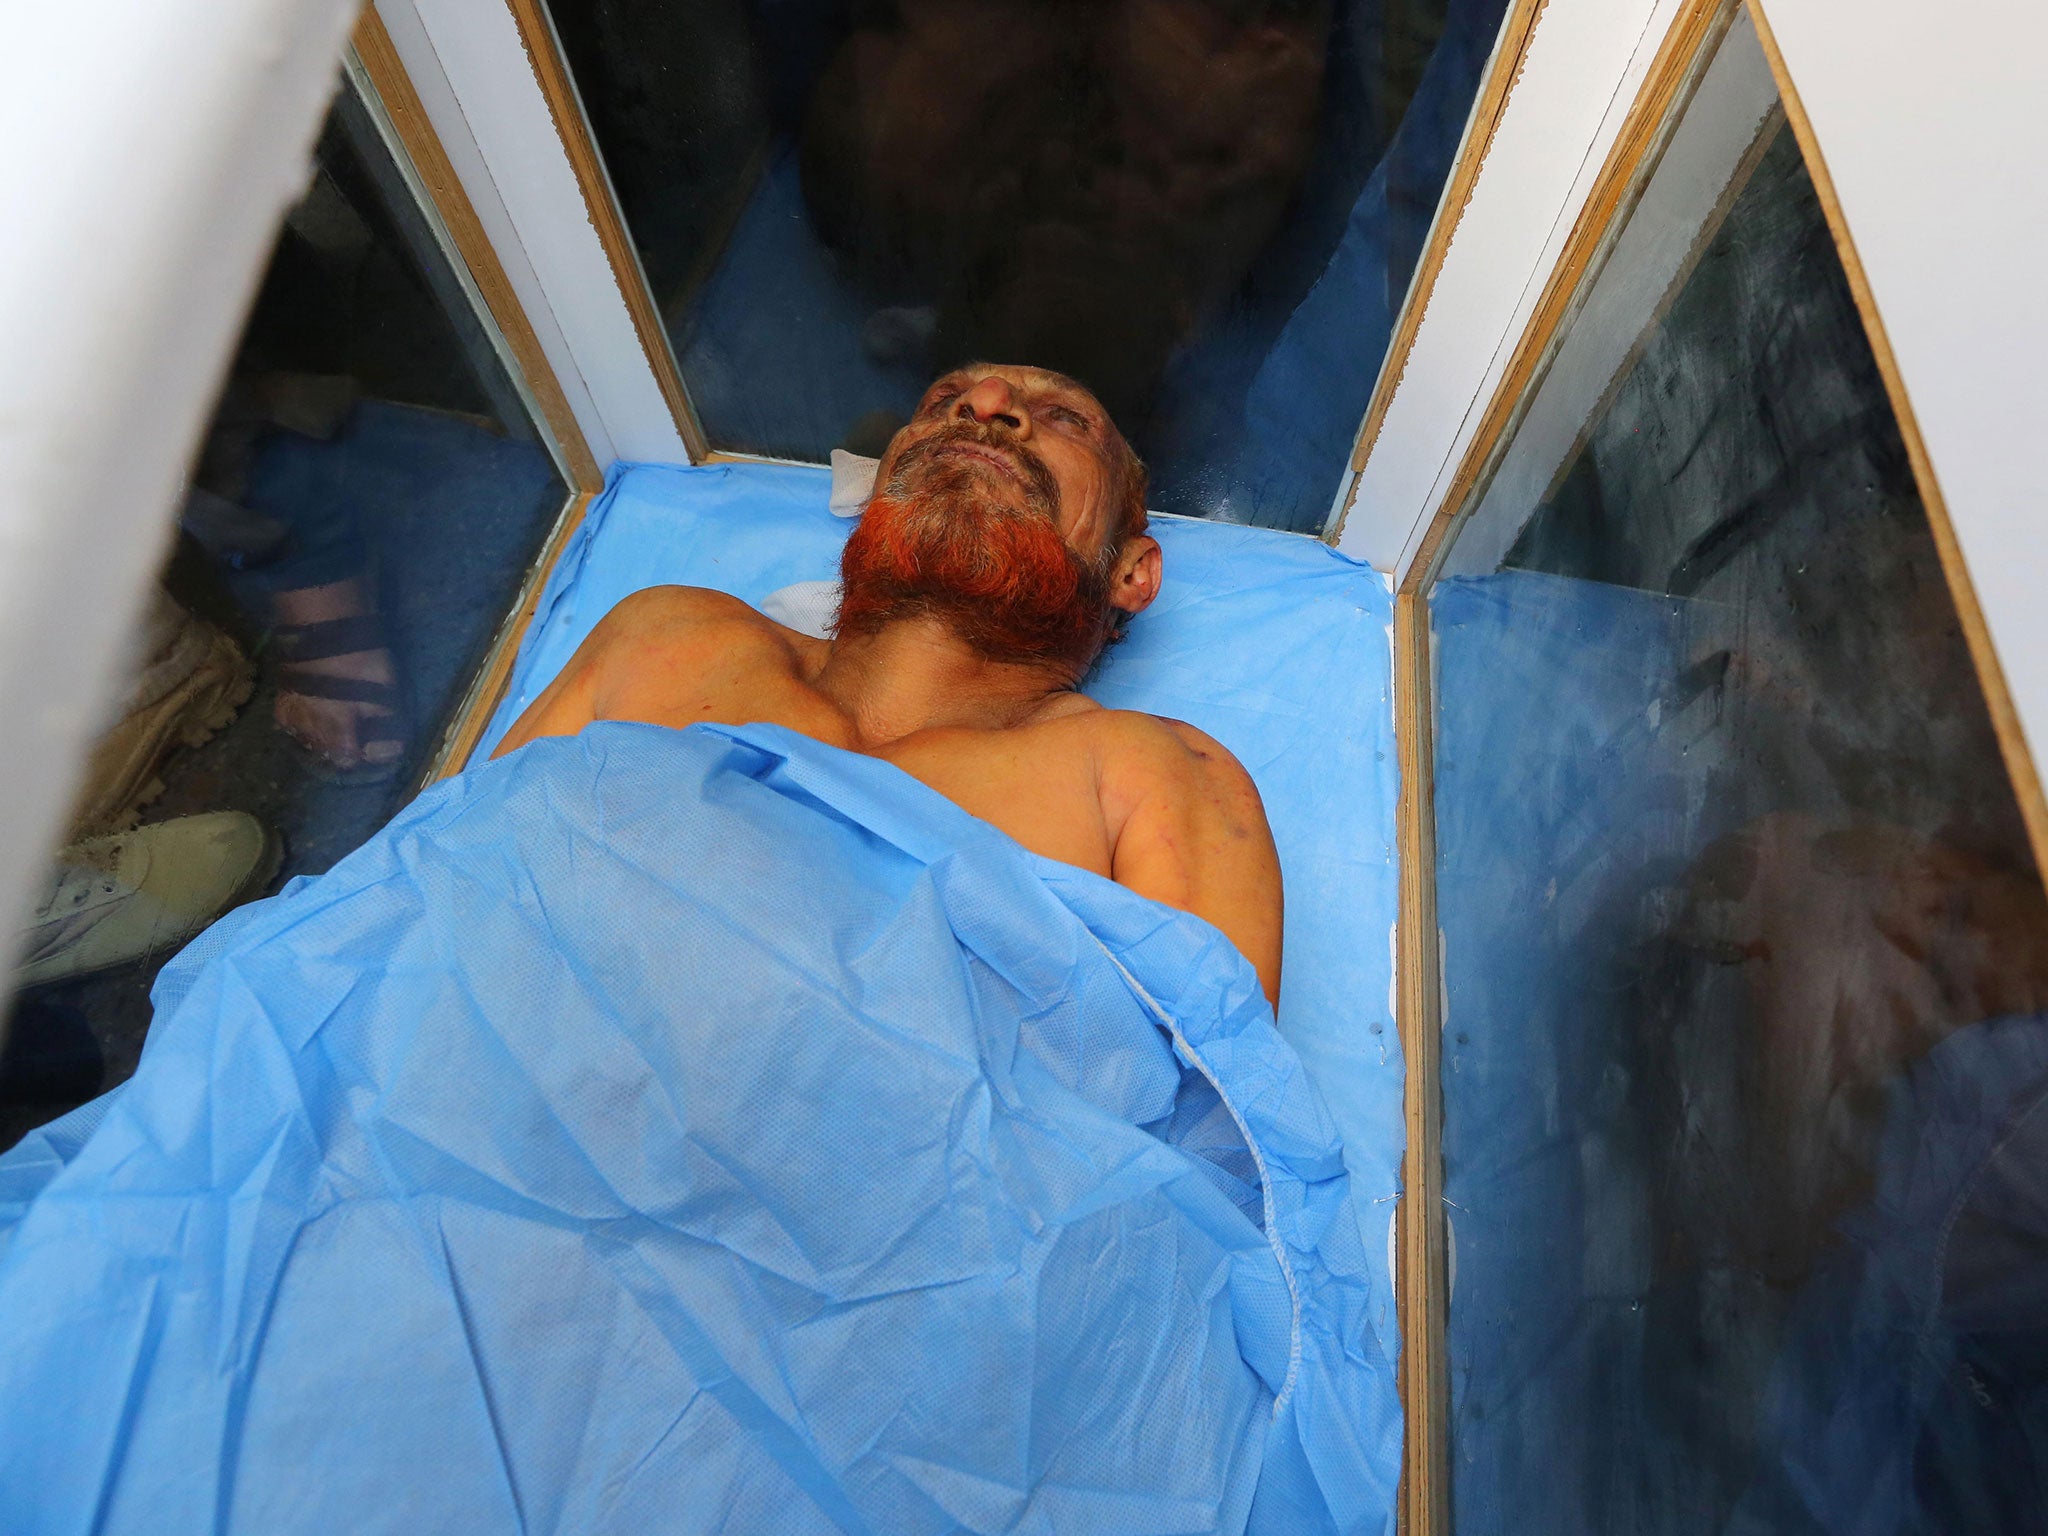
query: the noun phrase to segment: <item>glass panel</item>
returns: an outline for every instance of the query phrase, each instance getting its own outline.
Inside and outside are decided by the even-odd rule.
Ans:
[[[413,793],[565,501],[568,489],[363,102],[344,89],[321,136],[313,179],[286,221],[196,466],[175,542],[135,644],[133,678],[96,750],[32,928],[15,941],[23,957],[0,1065],[0,1147],[132,1073],[152,1014],[147,993],[162,962],[214,916],[295,876],[328,869]]]
[[[1435,810],[1445,992],[1442,1045],[1454,1523],[1462,1532],[2000,1532],[2039,1528],[2048,1474],[2048,909],[1894,417],[1818,201],[1748,23],[1736,22],[1533,394],[1430,594],[1437,667]]]
[[[1506,5],[1500,0],[551,0],[552,16],[709,438],[724,449],[820,461],[835,445],[875,453],[936,373],[977,356],[1056,367],[1082,378],[1102,396],[1153,468],[1156,505],[1175,511],[1319,531],[1327,516]]]

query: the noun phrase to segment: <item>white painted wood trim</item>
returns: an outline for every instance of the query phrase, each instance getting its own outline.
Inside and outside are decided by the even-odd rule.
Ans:
[[[0,612],[0,921],[11,936],[43,870],[89,741],[129,675],[125,639],[165,556],[187,470],[285,212],[303,190],[356,7],[351,0],[100,0],[13,7],[0,76],[0,202]]]
[[[435,131],[551,367],[600,468],[620,457],[565,334],[523,245],[485,159],[422,21],[410,0],[379,0],[376,10]]]
[[[1524,415],[1470,514],[1455,529],[1441,569],[1444,576],[1488,574],[1496,569],[1569,461],[1646,331],[1660,322],[1667,301],[1691,271],[1703,234],[1709,235],[1730,185],[1768,124],[1782,124],[1776,82],[1746,12],[1739,14],[1718,47],[1634,211],[1627,215],[1546,370],[1536,382]]]
[[[346,77],[360,100],[423,225],[431,237],[448,278],[478,322],[503,379],[503,390],[493,392],[493,408],[507,424],[523,418],[549,455],[564,486],[578,483],[565,446],[558,438],[534,391],[533,383],[492,312],[491,305],[442,216],[432,189],[425,183],[378,92],[377,83],[353,48],[343,61]]]
[[[582,189],[523,45],[516,19],[502,0],[376,0],[378,14],[469,197],[601,466],[615,459],[686,463],[689,455],[584,200]]]
[[[1681,0],[1550,0],[1534,25],[1520,74],[1507,99],[1489,151],[1448,247],[1433,294],[1339,536],[1339,550],[1403,577],[1506,368],[1666,34],[1681,9]]]
[[[2048,9],[2031,0],[1765,0],[1762,9],[1814,133],[1883,325],[2014,706],[2037,769],[2048,742],[2048,479],[2042,460],[2048,431],[2048,38]]]

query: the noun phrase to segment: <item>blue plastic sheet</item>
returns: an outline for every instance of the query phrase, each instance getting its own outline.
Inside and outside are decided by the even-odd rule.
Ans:
[[[314,1530],[1311,1532],[1384,1528],[1398,1428],[1368,1315],[1375,1301],[1333,1126],[1241,957],[1213,928],[1084,872],[1035,857],[893,768],[780,730],[604,724],[482,766],[429,792],[331,873],[229,915],[163,971],[144,1063],[128,1085],[0,1161],[0,1501],[9,1531]]]

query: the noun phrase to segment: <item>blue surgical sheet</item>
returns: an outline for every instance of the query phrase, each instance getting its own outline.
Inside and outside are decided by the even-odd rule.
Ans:
[[[1366,1233],[1374,1272],[1374,1349],[1392,1360],[1399,1344],[1388,1261],[1405,1136],[1402,1053],[1394,1029],[1392,953],[1397,903],[1394,820],[1396,765],[1391,702],[1391,596],[1382,576],[1301,535],[1154,514],[1151,529],[1164,548],[1163,591],[1083,684],[1100,703],[1183,719],[1215,737],[1245,765],[1261,793],[1282,862],[1286,895],[1280,1034],[1298,1052],[1339,1127],[1360,1229]],[[850,523],[828,511],[829,475],[819,468],[741,464],[711,467],[618,467],[546,582],[505,698],[476,752],[484,758],[607,612],[630,592],[665,583],[718,588],[757,606],[784,587],[832,578]]]
[[[777,729],[606,724],[481,765],[430,791],[330,873],[229,915],[163,971],[145,1060],[132,1082],[0,1158],[0,1501],[12,1530],[1367,1531],[1391,1529],[1400,1437],[1384,1244],[1399,1153],[1399,1057],[1384,1010],[1391,755],[1369,712],[1384,694],[1384,587],[1305,539],[1165,523],[1169,591],[1092,683],[1099,697],[1190,717],[1240,752],[1268,800],[1289,884],[1286,979],[1278,1031],[1246,961],[1207,924],[1025,850],[892,767]],[[806,470],[632,470],[618,475],[551,579],[498,729],[631,581],[706,579],[751,597],[828,572],[843,531]]]
[[[1251,967],[1208,925],[1026,851],[893,768],[779,730],[608,724],[536,746],[431,791],[332,873],[230,915],[164,972],[148,1062],[28,1204],[0,1261],[0,1498],[12,1530],[1218,1531],[1368,1528],[1386,1508],[1384,1377],[1360,1351],[1371,1294],[1332,1123],[1273,1026]]]

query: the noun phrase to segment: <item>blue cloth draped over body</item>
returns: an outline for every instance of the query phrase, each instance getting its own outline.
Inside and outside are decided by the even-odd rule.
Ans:
[[[1209,924],[1027,851],[894,768],[777,729],[606,724],[530,747],[430,790],[335,870],[229,915],[162,972],[146,1056],[131,1082],[0,1158],[0,1497],[8,1531],[322,1530],[1284,1532],[1383,1528],[1399,1431],[1367,1311],[1370,1287],[1335,1132],[1242,956]]]

